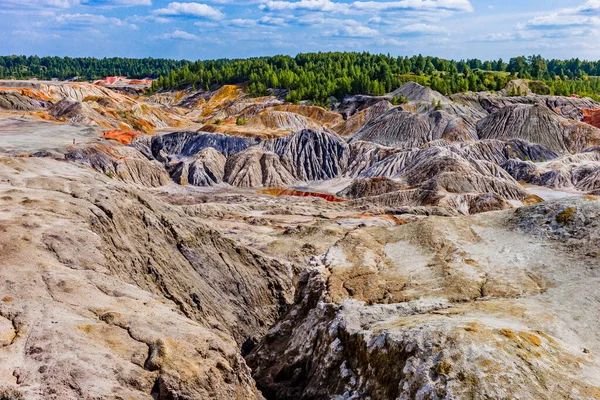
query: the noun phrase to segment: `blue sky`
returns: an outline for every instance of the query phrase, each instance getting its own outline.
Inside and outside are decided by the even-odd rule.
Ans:
[[[500,57],[506,59],[518,55],[540,54],[549,58],[565,58],[600,59],[600,0],[385,0],[194,0],[0,0],[0,54],[83,56],[159,57],[194,60],[226,57],[230,58],[318,51],[366,51],[396,55],[424,54],[456,59],[469,58],[494,59]]]

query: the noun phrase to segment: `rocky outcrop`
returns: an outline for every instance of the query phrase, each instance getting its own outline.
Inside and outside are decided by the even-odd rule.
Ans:
[[[426,143],[442,139],[455,142],[478,140],[476,124],[479,119],[484,117],[485,113],[451,101],[439,93],[415,83],[408,83],[397,90],[395,96],[402,95],[409,99],[409,103],[395,109],[390,110],[376,118],[368,120],[351,138],[350,142],[357,140],[367,140],[383,145],[406,149],[420,146]],[[375,105],[353,116],[346,121],[346,125],[339,128],[342,132],[352,127],[356,120],[361,118],[362,114],[367,112],[372,108],[377,110]]]
[[[429,218],[391,228],[364,228],[353,231],[340,240],[321,257],[316,258],[300,279],[295,304],[286,317],[271,329],[260,344],[247,358],[258,386],[268,399],[349,398],[492,398],[511,397],[549,399],[573,396],[587,398],[597,393],[599,384],[594,377],[600,366],[588,347],[582,350],[582,343],[590,341],[593,328],[578,324],[574,330],[561,325],[577,317],[562,303],[579,304],[580,294],[596,283],[588,280],[596,273],[588,271],[586,254],[596,243],[594,216],[598,214],[598,202],[582,200],[572,204],[561,202],[471,218]],[[543,236],[563,239],[576,237],[576,243],[585,247],[567,256],[558,241],[548,242]],[[504,245],[511,258],[488,258]],[[594,295],[588,304],[597,304],[599,297]],[[533,254],[532,248],[544,250]],[[564,213],[571,205],[574,211]]]
[[[274,153],[266,151],[258,146],[254,146],[233,155],[226,161],[225,170],[224,181],[234,186],[243,187],[286,187],[294,183],[297,180],[286,169],[282,164],[278,155]]]
[[[353,199],[376,196],[391,192],[394,192],[405,188],[404,182],[392,180],[386,177],[377,177],[375,178],[366,178],[354,180],[349,186],[337,194],[339,197]]]
[[[223,182],[223,178],[225,173],[225,168],[226,158],[222,154],[212,147],[206,147],[195,155],[177,163],[173,166],[169,167],[171,178],[176,182],[184,185],[188,184],[196,186],[212,186]]]
[[[329,111],[321,107],[316,106],[312,106],[289,104],[285,104],[283,105],[277,105],[270,108],[274,111],[278,111],[289,112],[301,115],[315,121],[319,122],[321,126],[330,127],[334,126],[342,122],[343,120],[342,116],[337,112]]]
[[[251,107],[251,110],[246,109],[236,118],[227,119],[216,124],[212,122],[202,127],[199,131],[214,133],[219,133],[248,138],[258,138],[266,140],[286,136],[290,134],[304,129],[321,130],[327,130],[328,123],[324,123],[303,115],[290,111],[284,111],[287,107],[282,106],[278,107],[270,107],[264,104],[259,111],[258,107]],[[316,116],[321,116],[326,118],[327,116],[315,111]],[[295,109],[290,105],[289,109]],[[340,118],[339,114],[335,114]]]
[[[399,152],[389,156],[365,169],[358,176],[364,178],[376,178],[387,177],[399,182],[402,191],[391,191],[362,199],[353,204],[361,206],[370,203],[389,207],[398,206],[446,206],[468,214],[481,209],[502,209],[510,207],[506,200],[515,200],[522,201],[528,198],[529,194],[505,171],[493,162],[477,157],[477,153],[472,147],[476,144],[471,144],[462,148],[454,146],[442,147],[430,147],[418,150]],[[503,156],[503,147],[496,151]]]
[[[599,108],[593,109],[582,109],[581,111],[583,118],[583,122],[587,123],[597,128],[600,128],[600,106]]]
[[[381,146],[372,142],[360,141],[355,141],[349,145],[350,152],[348,165],[343,176],[354,178],[360,175],[362,172],[390,156],[399,152],[401,150],[390,147]]]
[[[559,158],[550,162],[538,163],[511,159],[502,164],[502,168],[509,172],[514,178],[524,182],[536,185],[559,189],[569,189],[586,193],[596,193],[600,188],[600,152],[594,151]]]
[[[506,86],[502,91],[502,94],[512,96],[516,95],[523,96],[527,96],[533,93],[528,86],[529,81],[521,79],[515,79],[509,81]]]
[[[45,119],[65,121],[73,123],[120,130],[139,131],[146,133],[152,133],[156,128],[175,127],[189,124],[179,109],[156,104],[150,104],[106,88],[82,82],[5,81],[1,81],[0,86],[0,108],[15,110],[29,111],[32,116]]]
[[[402,96],[411,102],[418,102],[429,105],[433,102],[437,103],[439,102],[444,103],[448,102],[448,99],[438,92],[435,91],[430,88],[414,82],[408,82],[386,96],[392,98],[398,96]]]
[[[347,165],[349,148],[345,141],[334,134],[324,131],[303,130],[290,136],[269,141],[262,142],[260,146],[267,151],[275,153],[280,157],[283,165],[297,180],[306,181],[313,181],[329,179],[340,176]]]
[[[305,129],[319,129],[323,126],[316,121],[302,115],[293,112],[285,111],[273,111],[269,109],[260,113],[248,121],[245,126],[250,129],[269,129],[295,132]]]
[[[138,184],[143,186],[154,187],[165,185],[172,182],[162,165],[156,161],[148,160],[143,154],[131,147],[116,145],[107,145],[96,143],[95,144],[83,145],[72,148],[66,153],[65,158],[70,161],[90,167],[112,179],[118,179],[130,183]]]
[[[9,90],[11,91],[0,91],[0,109],[20,111],[33,111],[45,109],[51,104],[48,100],[32,98],[24,95],[17,91]]]
[[[74,101],[69,99],[63,99],[50,107],[49,114],[55,118],[61,118],[67,120],[67,118],[71,122],[84,122],[83,107],[83,102]]]
[[[456,103],[461,104],[485,114],[492,114],[509,105],[538,105],[544,107],[565,118],[577,121],[583,121],[587,110],[592,110],[600,108],[600,103],[588,98],[537,95],[519,96],[505,96],[485,92],[481,93],[460,93],[449,96]]]
[[[544,106],[536,105],[511,105],[503,108],[480,121],[477,125],[478,135],[483,139],[498,139],[502,140],[515,139],[521,139],[540,144],[557,153],[564,153],[568,152],[575,153],[582,151],[586,148],[600,143],[600,130],[584,123],[568,120],[556,114]]]
[[[439,127],[443,129],[440,136],[442,139],[454,142],[474,141],[478,139],[478,137],[474,125],[462,118],[445,118],[441,120],[447,120],[442,124],[438,124]]]
[[[475,127],[475,124],[471,122],[471,118],[458,117],[454,114],[441,110],[435,110],[427,114],[431,128],[431,132],[430,136],[432,140],[445,139],[443,140],[460,142],[477,140],[478,138]]]
[[[115,140],[124,145],[128,145],[132,143],[133,140],[141,134],[141,132],[134,131],[118,130],[110,130],[103,133],[102,138],[105,139]]]
[[[365,125],[388,111],[393,107],[389,101],[382,99],[371,106],[353,115],[346,120],[332,127],[332,129],[342,137],[346,137],[354,135],[357,131]]]
[[[232,154],[242,151],[256,143],[252,140],[220,134],[189,132],[175,132],[152,137],[151,146],[152,155],[163,162],[168,156],[185,157],[193,156],[205,148],[212,147],[227,157]]]
[[[402,110],[400,107],[389,111],[378,118],[368,123],[362,128],[350,139],[350,143],[357,141],[370,141],[385,146],[407,149],[420,146],[432,140],[431,131],[431,127],[427,118],[421,115]]]
[[[374,106],[379,103],[383,100],[391,100],[384,97],[377,96],[359,95],[354,95],[352,96],[348,96],[343,99],[342,100],[336,109],[336,111],[342,115],[345,121],[352,116],[359,112]]]
[[[546,104],[549,108],[556,112],[560,115],[568,119],[585,122],[586,114],[586,110],[595,110],[600,109],[600,103],[589,98],[568,97],[558,96],[549,96],[545,98]]]

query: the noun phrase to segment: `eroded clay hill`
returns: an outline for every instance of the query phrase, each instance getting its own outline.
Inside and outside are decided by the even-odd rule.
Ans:
[[[183,112],[175,107],[170,107],[151,103],[139,98],[134,98],[106,88],[87,83],[22,81],[0,81],[0,110],[8,113],[12,111],[27,112],[32,116],[46,120],[57,122],[96,126],[110,130],[121,130],[133,132],[151,133],[160,128],[184,126],[189,125],[188,121],[183,118]]]
[[[218,188],[207,191],[171,184],[155,190],[122,181],[67,160],[4,157],[0,159],[2,212],[0,240],[4,256],[0,263],[0,386],[5,393],[35,399],[124,398],[148,399],[249,398],[289,399],[342,397],[367,398],[461,397],[544,399],[597,397],[600,392],[598,317],[598,228],[600,201],[593,196],[549,202],[518,209],[467,217],[447,217],[438,206],[410,207],[382,212],[376,204],[326,201],[317,197],[275,197],[246,189]],[[398,189],[389,178],[368,188],[373,192]]]
[[[592,194],[597,190],[596,148],[600,142],[600,130],[591,124],[589,117],[600,105],[590,100],[544,96],[507,97],[501,94],[471,93],[447,97],[414,83],[409,83],[386,96],[377,97],[361,95],[345,98],[333,112],[312,106],[286,105],[274,97],[251,99],[245,96],[241,87],[227,86],[203,97],[187,93],[173,99],[173,104],[194,108],[189,115],[196,115],[205,123],[199,130],[164,134],[151,139],[149,158],[160,161],[176,182],[201,186],[226,184],[241,187],[270,188],[328,187],[314,182],[330,181],[328,192],[360,204],[378,204],[384,207],[417,206],[437,206],[465,214],[508,208],[541,200],[521,187],[519,181],[552,188],[574,190]],[[393,184],[375,189],[367,180],[391,179]],[[209,166],[204,163],[205,155],[199,155],[208,147],[221,154],[211,153]],[[400,95],[409,102],[395,107],[390,102]],[[566,156],[570,161],[567,171],[559,162],[549,162]],[[538,170],[549,172],[539,180]],[[139,149],[148,146],[133,143]],[[562,177],[550,179],[551,174]]]
[[[210,92],[186,90],[133,97],[87,84],[10,81],[0,89],[0,308],[0,399],[491,399],[600,399],[600,225],[600,131],[593,122],[600,105],[593,100],[533,95],[514,97],[499,93],[468,93],[447,97],[411,82],[386,96],[350,95],[332,109],[288,104],[276,96],[249,98],[242,86],[226,86]],[[151,122],[138,130],[132,122]],[[400,96],[409,102],[393,106]]]
[[[149,97],[129,97],[106,88],[82,83],[59,83],[4,81],[2,90],[3,106],[15,120],[11,135],[25,128],[14,113],[23,111],[32,118],[51,119],[47,124],[73,123],[110,130],[90,133],[82,142],[93,142],[96,135],[109,141],[115,141],[140,151],[122,150],[108,142],[112,152],[129,154],[114,161],[98,161],[98,144],[92,144],[92,149],[75,148],[75,152],[89,154],[91,161],[79,155],[74,158],[101,171],[132,180],[129,173],[116,173],[116,165],[142,164],[144,156],[154,171],[158,162],[173,181],[182,185],[211,186],[224,184],[241,187],[270,188],[293,188],[314,186],[315,182],[335,180],[326,191],[357,202],[371,202],[387,207],[412,206],[438,206],[466,214],[528,204],[536,200],[519,186],[519,181],[555,189],[573,190],[593,194],[598,188],[596,153],[600,142],[600,130],[594,126],[594,116],[600,104],[588,99],[533,95],[510,97],[500,93],[467,93],[447,97],[415,83],[408,83],[385,97],[360,95],[344,98],[331,112],[316,106],[287,104],[275,96],[252,98],[245,94],[243,86],[224,86],[213,92],[182,91],[157,93]],[[388,178],[394,182],[384,194],[380,188],[371,193],[369,184],[351,188],[352,180]],[[163,177],[146,180],[150,186],[164,183]],[[69,131],[65,129],[58,136],[67,146]],[[396,107],[390,103],[400,97],[408,101]],[[567,159],[567,166],[561,161],[549,162],[560,157]],[[165,175],[155,171],[150,175]]]
[[[0,244],[3,256],[0,262],[0,388],[8,387],[32,399],[118,398],[260,398],[238,348],[249,338],[260,337],[277,319],[280,312],[293,298],[292,278],[294,273],[293,266],[239,245],[177,207],[169,206],[154,195],[69,162],[40,158],[2,158],[0,162],[0,194],[2,201]]]
[[[599,277],[597,216],[600,211],[598,200],[583,200],[551,203],[471,218],[432,217],[405,222],[401,227],[369,227],[353,230],[340,239],[323,254],[313,258],[300,279],[296,302],[285,318],[269,331],[263,341],[247,358],[258,386],[269,399],[353,398],[411,399],[416,398],[519,398],[526,399],[599,398],[600,365],[595,354],[599,350],[595,310],[590,309],[600,301],[596,288]]]

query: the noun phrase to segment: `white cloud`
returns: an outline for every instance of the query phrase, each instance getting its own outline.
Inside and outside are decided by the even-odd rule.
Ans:
[[[152,0],[76,0],[84,5],[101,6],[116,7],[120,6],[124,7],[135,6],[152,6]],[[64,1],[60,0],[58,1]]]
[[[600,0],[590,0],[578,7],[561,9],[548,14],[537,16],[529,20],[524,26],[525,29],[536,30],[561,30],[566,31],[573,30],[573,32],[580,32],[582,28],[600,28]]]
[[[198,21],[194,22],[194,25],[199,27],[206,28],[215,28],[221,26],[219,23],[211,21],[206,21],[202,20],[204,21]]]
[[[224,14],[217,9],[208,5],[199,3],[186,3],[172,2],[165,8],[158,9],[153,12],[157,15],[170,16],[185,16],[218,20],[223,18]]]
[[[394,38],[380,38],[375,41],[379,45],[390,45],[398,47],[403,47],[408,45],[408,42],[399,40]]]
[[[199,40],[200,38],[199,36],[180,30],[175,30],[174,32],[165,34],[160,36],[159,38],[164,39],[186,40]]]
[[[44,8],[70,8],[82,5],[87,6],[110,7],[148,6],[152,5],[152,0],[0,0],[0,6],[11,8],[25,8],[29,7]]]
[[[54,21],[59,25],[66,26],[75,29],[80,29],[98,25],[109,26],[127,27],[133,29],[138,29],[137,25],[125,21],[117,18],[110,17],[106,17],[102,15],[89,14],[64,14],[54,17]]]
[[[47,40],[48,38],[53,39],[59,39],[62,37],[58,34],[48,34],[44,32],[40,32],[29,30],[14,30],[10,32],[12,35],[17,37],[21,37],[27,40],[35,39],[38,40]]]
[[[392,31],[391,33],[399,34],[414,35],[423,35],[440,34],[448,32],[444,27],[437,25],[432,25],[421,23],[416,23],[414,24],[410,24],[399,28]]]
[[[289,11],[293,10],[308,11],[333,12],[344,12],[348,10],[348,4],[342,3],[336,3],[330,0],[302,0],[295,2],[282,1],[276,0],[277,1],[270,0],[260,6],[260,8],[266,11]]]
[[[257,21],[255,20],[237,18],[239,19],[234,19],[228,22],[229,26],[242,27],[253,27],[257,25]]]
[[[388,12],[393,11],[440,11],[463,12],[473,12],[474,10],[470,0],[411,0],[389,1],[356,1],[352,3],[346,3],[336,2],[329,0],[303,0],[297,1],[269,0],[260,6],[264,11],[306,11],[347,13],[351,12],[366,13],[384,11]]]
[[[259,21],[260,25],[273,26],[283,26],[287,25],[284,18],[275,17],[267,16],[263,16]]]
[[[16,9],[33,7],[40,8],[70,8],[81,4],[81,0],[0,0],[0,8],[9,9],[11,8]]]
[[[325,32],[325,36],[343,37],[366,38],[372,38],[378,36],[379,32],[376,30],[363,25],[359,22],[354,20],[330,20],[330,22],[336,21],[335,22],[339,27],[333,31],[329,31]]]
[[[387,2],[369,1],[365,2],[357,1],[350,5],[354,9],[372,12],[373,11],[382,11],[431,10],[444,10],[456,12],[473,12],[474,10],[472,5],[469,0],[403,0],[399,1],[391,1]]]
[[[517,40],[518,36],[516,33],[511,33],[503,32],[501,33],[492,33],[488,35],[485,36],[481,39],[475,40],[477,41],[490,42],[501,42]]]
[[[143,16],[133,15],[131,16],[126,18],[127,23],[128,22],[135,23],[141,23],[152,22],[165,24],[166,23],[171,23],[172,21],[171,19],[152,15]]]

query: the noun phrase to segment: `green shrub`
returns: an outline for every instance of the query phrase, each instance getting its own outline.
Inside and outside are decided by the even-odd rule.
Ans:
[[[398,95],[393,97],[391,103],[394,105],[399,105],[408,103],[409,101],[405,96],[401,95]]]

